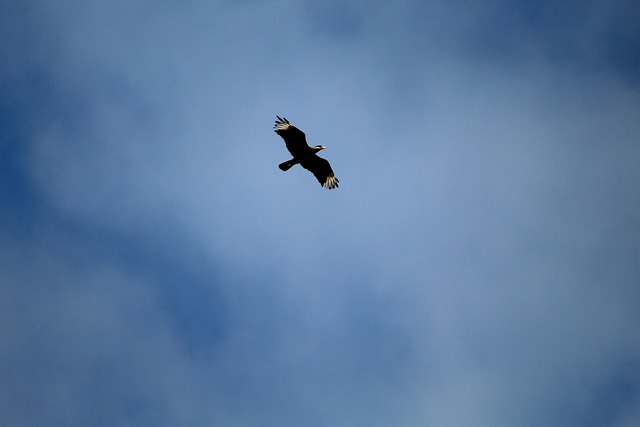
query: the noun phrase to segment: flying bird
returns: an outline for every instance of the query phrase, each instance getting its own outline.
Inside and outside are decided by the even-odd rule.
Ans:
[[[318,145],[311,147],[307,144],[305,134],[286,119],[277,116],[273,130],[284,139],[286,147],[293,157],[293,158],[280,164],[279,167],[282,171],[286,171],[296,164],[300,164],[304,168],[310,171],[316,178],[322,186],[328,189],[333,189],[338,187],[339,182],[327,160],[316,155],[316,153],[324,149],[324,146]]]

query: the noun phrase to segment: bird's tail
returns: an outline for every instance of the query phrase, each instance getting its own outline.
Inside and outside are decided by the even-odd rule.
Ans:
[[[282,163],[278,166],[282,171],[286,171],[299,162],[294,159],[292,159]]]

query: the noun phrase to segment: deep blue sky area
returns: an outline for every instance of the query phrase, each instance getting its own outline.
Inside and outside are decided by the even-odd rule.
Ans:
[[[9,1],[0,2],[0,426],[231,426],[463,426],[636,427],[640,420],[640,5],[632,1],[396,1]],[[322,144],[341,185],[329,192],[299,165],[284,173],[276,167],[290,156],[273,127],[275,115],[284,116],[305,132],[310,145]]]

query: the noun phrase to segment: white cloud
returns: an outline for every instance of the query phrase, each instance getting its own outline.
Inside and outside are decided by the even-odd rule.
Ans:
[[[593,409],[587,404],[618,374],[630,379],[629,406],[610,416],[622,424],[637,413],[637,378],[624,372],[638,352],[637,316],[637,219],[638,95],[631,83],[586,54],[559,61],[551,37],[559,30],[565,48],[578,42],[566,35],[585,28],[580,24],[548,31],[520,10],[513,16],[523,27],[512,28],[502,14],[478,5],[461,11],[441,5],[385,7],[360,3],[319,6],[228,4],[136,2],[116,5],[76,4],[27,13],[36,41],[49,40],[51,55],[26,48],[21,68],[35,63],[48,93],[29,133],[26,169],[46,212],[32,240],[7,239],[2,252],[11,268],[3,270],[5,300],[2,359],[18,367],[11,379],[18,391],[2,391],[9,405],[7,424],[38,425],[44,418],[61,425],[152,424],[298,425],[312,423],[338,425],[512,425],[517,424],[582,425]],[[342,183],[339,191],[323,191],[309,173],[299,168],[283,173],[275,166],[289,155],[271,126],[275,114],[284,115],[307,132],[310,143],[322,143]],[[585,37],[599,42],[603,24]],[[24,401],[40,404],[40,411],[25,411]],[[50,381],[43,389],[36,386],[43,375]],[[19,363],[14,355],[38,355]]]

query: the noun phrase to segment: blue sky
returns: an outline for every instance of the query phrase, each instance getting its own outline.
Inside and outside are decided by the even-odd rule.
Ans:
[[[0,424],[8,426],[541,426],[635,426],[640,424],[640,56],[640,6],[630,1],[541,2],[531,1],[444,2],[310,1],[131,1],[4,1],[0,8]],[[322,190],[312,175],[297,166],[284,174],[276,166],[290,156],[272,128],[276,113],[303,129],[311,144],[322,144],[341,184],[338,190]]]

